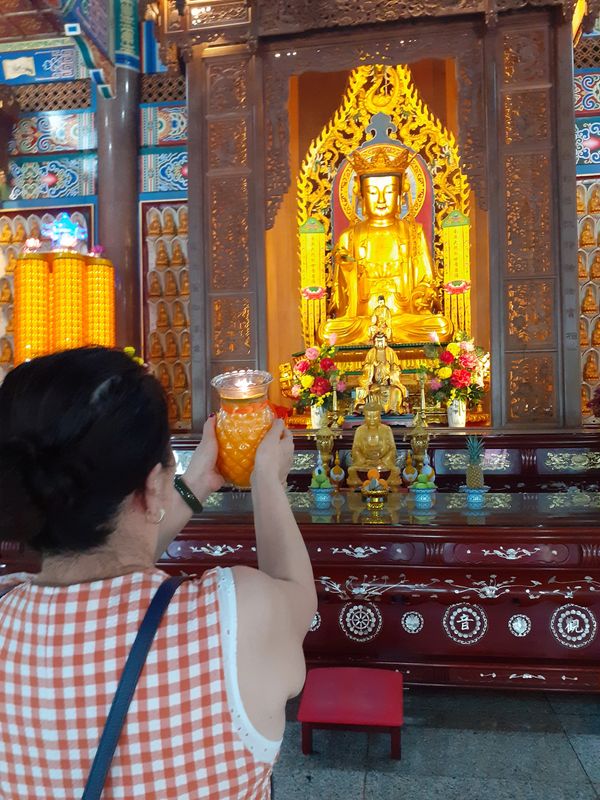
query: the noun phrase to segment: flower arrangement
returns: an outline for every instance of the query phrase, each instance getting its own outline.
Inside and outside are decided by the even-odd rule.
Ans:
[[[343,374],[333,359],[336,351],[335,345],[336,335],[331,335],[326,342],[319,347],[308,347],[303,356],[294,366],[294,383],[291,389],[292,396],[296,399],[296,406],[299,411],[311,406],[324,406],[328,408],[333,404],[334,388],[337,393],[345,392],[346,384],[343,378]]]
[[[448,405],[455,400],[464,400],[469,407],[477,405],[481,400],[485,392],[484,379],[489,356],[482,348],[475,346],[473,340],[464,333],[459,331],[454,341],[444,345],[434,342],[425,346],[425,353],[430,360],[422,365],[423,370],[429,378],[428,387],[435,402]]]

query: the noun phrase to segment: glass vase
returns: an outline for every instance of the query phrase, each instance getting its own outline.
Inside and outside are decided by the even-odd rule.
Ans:
[[[217,414],[216,425],[216,433],[219,449],[217,463],[217,467],[226,482],[237,488],[246,489],[250,487],[250,479],[254,464],[257,447],[272,424],[275,416],[268,402],[268,389],[273,377],[267,372],[255,370],[238,370],[216,376],[212,381],[212,386],[218,391],[220,398],[220,408]]]

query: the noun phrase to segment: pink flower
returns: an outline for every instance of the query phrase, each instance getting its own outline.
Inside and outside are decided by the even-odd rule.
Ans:
[[[321,369],[325,372],[328,372],[332,370],[335,370],[336,366],[334,361],[330,357],[326,357],[321,359],[320,364]]]
[[[294,384],[291,389],[291,391],[292,397],[296,398],[300,395],[302,388],[299,384]]]
[[[337,340],[337,334],[333,333],[327,336],[327,338],[328,342],[330,346],[334,346]]]
[[[431,391],[435,391],[439,390],[442,386],[442,382],[436,378],[432,378],[430,381],[429,386],[431,390]]]
[[[300,374],[303,374],[309,369],[310,365],[309,361],[305,360],[300,360],[295,366],[295,371]]]
[[[458,389],[468,387],[470,383],[471,379],[470,373],[466,370],[462,369],[459,369],[454,371],[450,380],[452,386]]]
[[[310,391],[317,396],[321,396],[330,392],[332,388],[330,382],[326,379],[322,377],[316,377]]]
[[[340,392],[344,392],[346,388],[346,382],[342,380],[341,380],[337,382],[336,386],[336,390]]]
[[[464,351],[459,357],[458,360],[459,365],[464,369],[471,371],[475,370],[478,364],[478,359],[476,355],[472,353]]]
[[[309,360],[309,361],[313,361],[317,359],[319,356],[319,350],[314,347],[310,347],[306,349],[305,354],[305,358]]]
[[[469,341],[461,341],[459,344],[460,348],[465,352],[473,352],[475,348],[473,342]]]

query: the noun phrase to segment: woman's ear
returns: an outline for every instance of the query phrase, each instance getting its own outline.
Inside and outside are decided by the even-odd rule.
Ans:
[[[164,507],[165,501],[165,485],[164,474],[166,471],[160,462],[151,471],[147,477],[143,494],[143,500],[144,510],[149,510],[153,512],[158,508]]]

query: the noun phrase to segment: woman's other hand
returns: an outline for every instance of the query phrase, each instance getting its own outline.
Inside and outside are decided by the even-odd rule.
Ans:
[[[265,435],[257,450],[256,454],[254,470],[252,474],[252,480],[264,476],[271,480],[285,484],[293,462],[294,447],[292,434],[285,426],[281,419],[276,419],[270,429]]]
[[[218,445],[215,428],[216,418],[212,415],[206,421],[203,427],[202,439],[193,454],[188,467],[183,476],[184,479],[197,498],[202,502],[212,493],[220,489],[225,481],[219,472],[216,465],[218,453]]]

